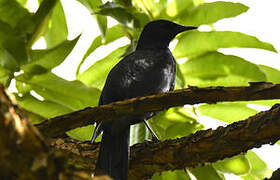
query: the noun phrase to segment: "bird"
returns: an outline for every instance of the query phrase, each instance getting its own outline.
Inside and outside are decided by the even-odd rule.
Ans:
[[[156,20],[148,23],[144,28],[141,33],[137,43],[136,50],[130,54],[126,56],[112,68],[108,75],[99,100],[99,105],[103,105],[122,100],[154,94],[166,92],[174,90],[176,71],[176,62],[169,48],[169,44],[175,37],[179,33],[198,28],[193,26],[185,26],[166,20]],[[148,125],[147,120],[157,113],[155,112],[151,112],[138,115],[134,115],[124,116],[112,121],[97,123],[91,142],[93,143],[97,136],[103,132],[98,158],[95,171],[95,175],[100,175],[107,174],[115,180],[127,180],[128,172],[129,146],[130,126],[137,123],[144,122],[155,140],[158,139],[156,135]]]

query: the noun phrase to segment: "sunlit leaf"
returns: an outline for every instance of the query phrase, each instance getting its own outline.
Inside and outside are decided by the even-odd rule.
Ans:
[[[107,3],[99,7],[99,10],[95,11],[96,14],[105,15],[105,16],[109,16],[115,19],[120,23],[125,26],[133,29],[134,28],[140,28],[141,21],[140,23],[140,21],[135,14],[141,14],[141,12],[139,12],[133,7],[125,7],[120,5],[113,2],[107,2]],[[143,16],[145,15],[144,13]],[[148,17],[147,19],[149,19]]]
[[[107,32],[107,17],[101,15],[97,15],[93,13],[97,10],[98,10],[98,7],[102,5],[102,1],[100,0],[76,0],[78,1],[86,7],[96,20],[100,30],[102,38],[105,38],[105,36]]]
[[[205,53],[210,51],[214,51],[220,48],[257,48],[271,51],[276,53],[276,51],[272,45],[268,43],[260,41],[256,37],[244,34],[239,32],[223,31],[200,32],[198,31],[191,31],[184,33],[178,38],[178,42],[173,52],[176,58],[189,57],[198,56]]]
[[[233,17],[245,12],[249,9],[248,7],[240,3],[217,1],[218,2],[204,3],[198,6],[185,11],[180,14],[178,18],[175,19],[179,22],[179,23],[189,25],[193,25],[197,26],[203,24],[208,24],[213,23],[221,19],[226,18]]]
[[[58,45],[50,49],[42,50],[31,50],[30,53],[30,57],[31,61],[27,64],[22,67],[22,69],[26,72],[33,74],[40,74],[40,72],[41,72],[45,73],[44,69],[48,71],[62,63],[72,50],[76,44],[80,36],[79,36],[73,40],[69,41],[70,40],[66,40]],[[42,72],[41,70],[37,68],[42,68]],[[37,69],[38,71],[35,70]]]
[[[167,139],[174,138],[172,139],[177,138],[184,137],[190,135],[191,133],[195,133],[198,130],[204,129],[202,128],[205,127],[196,121],[192,121],[194,122],[177,123],[175,123],[167,128],[166,133],[166,137]]]
[[[149,123],[152,128],[159,137],[161,139],[168,139],[181,137],[186,136],[199,130],[203,129],[203,125],[199,124],[184,108],[170,108],[170,109],[166,111],[160,112],[155,116],[151,119],[150,118]]]
[[[29,94],[32,89],[33,88],[29,85],[23,82],[17,81],[15,81],[15,84],[18,94],[23,94],[21,95]]]
[[[131,145],[142,142],[147,139],[148,139],[149,135],[149,131],[148,130],[145,126],[144,123],[140,123],[138,124],[132,125],[130,129],[130,145]]]
[[[257,154],[252,151],[248,151],[246,155],[250,162],[251,166],[251,172],[247,175],[241,177],[245,180],[262,180],[266,177],[270,177],[272,173],[272,171],[268,169],[267,165],[266,164]]]
[[[273,100],[265,100],[251,101],[247,103],[252,104],[254,104],[266,106],[272,106],[277,103],[280,103],[280,99],[275,99]]]
[[[23,6],[25,6],[28,0],[15,0]]]
[[[46,100],[54,102],[60,104],[73,110],[78,110],[90,106],[97,106],[98,102],[100,91],[94,88],[86,86],[79,81],[68,81],[58,77],[51,73],[44,73],[46,74],[37,75],[30,77],[26,77],[25,74],[20,76],[16,77],[16,80],[23,82],[31,86],[33,90],[34,90]]]
[[[251,168],[250,162],[249,161],[245,155],[239,155],[231,158],[229,158],[215,162],[214,164],[213,162],[213,167],[217,170],[218,170],[224,173],[232,173],[236,175],[244,175],[250,172]]]
[[[47,0],[49,1],[43,0],[38,9],[34,15],[32,17],[33,26],[34,27],[30,28],[30,33],[28,41],[28,43],[27,43],[29,48],[32,47],[33,43],[37,41],[46,31],[48,26],[48,22],[50,18],[50,14],[58,1],[59,0]]]
[[[104,86],[106,78],[109,73],[110,70],[119,62],[126,50],[127,46],[125,46],[117,49],[103,59],[96,62],[90,67],[85,71],[78,76],[78,79],[87,85],[91,85],[97,88],[101,88],[100,89]]]
[[[106,40],[107,26],[107,17],[105,16],[100,15],[96,15],[96,20],[100,31],[102,36],[103,41],[108,41]]]
[[[257,111],[246,106],[246,104],[232,103],[219,103],[217,104],[204,104],[198,107],[198,109],[202,115],[204,115],[223,121],[228,123],[232,123],[241,120],[243,120],[249,117],[250,116],[254,115],[259,111]]]
[[[239,57],[230,55],[225,55],[221,53],[215,52],[210,52],[203,55],[189,60],[182,64],[180,64],[179,69],[183,77],[186,84],[182,84],[185,88],[187,85],[200,86],[235,86],[248,85],[249,82],[266,81],[266,77],[263,71],[261,71],[257,65],[249,62]],[[182,79],[182,77],[178,77]]]
[[[185,14],[184,15],[188,14],[188,11],[187,10],[192,7],[194,6],[192,5],[194,5],[192,0],[174,0],[170,1],[167,5],[166,10],[166,14],[171,17],[172,17],[172,18],[177,16],[181,14]]]
[[[215,170],[212,166],[213,165],[205,165],[203,166],[199,165],[194,168],[188,168],[189,171],[195,176],[197,180],[225,180],[225,178]]]
[[[94,127],[93,125],[88,125],[90,126],[86,126],[74,129],[67,132],[66,134],[72,138],[75,139],[82,141],[90,141],[92,137],[93,133]]]
[[[155,19],[164,19],[168,18],[167,14],[166,13],[166,9],[168,1],[169,0],[144,0],[146,1],[140,0],[134,0],[135,5],[144,11],[152,18]]]
[[[275,83],[280,83],[280,71],[271,67],[263,65],[259,65],[259,68],[266,74],[267,80],[267,81]]]
[[[82,4],[92,13],[96,10],[98,9],[98,7],[102,5],[102,1],[100,0],[76,0],[78,1]]]
[[[103,42],[102,41],[102,36],[97,36],[92,42],[89,48],[83,57],[83,58],[79,65],[77,69],[76,75],[80,74],[79,73],[80,68],[86,58],[92,53],[99,47],[102,45],[105,45],[110,43],[124,36],[123,31],[121,25],[117,25],[108,29],[108,30],[104,39],[107,41]]]
[[[161,174],[157,173],[156,173],[152,176],[151,180],[191,180],[191,179],[188,173],[183,170],[175,170],[173,171],[166,171],[159,173]]]
[[[58,1],[53,10],[50,18],[48,22],[48,29],[45,35],[45,37],[47,45],[48,48],[53,47],[63,41],[67,40],[68,32],[65,16],[63,8],[60,1]]]
[[[197,6],[203,3],[205,3],[205,0],[192,0],[195,6]]]
[[[41,101],[35,98],[29,94],[27,94],[22,97],[17,96],[17,101],[20,106],[27,110],[31,112],[39,115],[45,118],[50,118],[68,113],[72,112],[73,110],[65,106],[49,101],[43,100],[45,101]]]

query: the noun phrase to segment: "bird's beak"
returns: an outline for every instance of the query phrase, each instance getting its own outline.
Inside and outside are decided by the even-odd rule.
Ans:
[[[182,28],[180,28],[180,32],[186,31],[196,29],[199,27],[191,26],[182,26]]]

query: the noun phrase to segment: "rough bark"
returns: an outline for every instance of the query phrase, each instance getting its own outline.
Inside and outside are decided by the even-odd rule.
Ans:
[[[195,166],[202,163],[212,162],[239,154],[255,147],[259,147],[263,144],[272,144],[280,139],[280,105],[275,105],[268,111],[262,112],[246,120],[231,124],[226,127],[220,127],[216,130],[208,130],[200,131],[187,137],[155,143],[147,142],[134,145],[131,149],[131,157],[129,175],[130,179],[148,179],[153,173]],[[0,163],[0,179],[89,179],[94,166],[98,150],[98,145],[94,146],[87,143],[78,143],[72,140],[67,141],[59,139],[46,144],[44,140],[15,104],[9,100],[2,87],[0,87],[0,157],[0,161],[6,163]],[[141,98],[137,98],[123,102],[119,102],[103,107],[96,107],[93,115],[90,107],[86,110],[74,113],[70,115],[62,116],[66,121],[66,117],[71,117],[76,113],[82,117],[92,115],[89,119],[93,118],[99,121],[107,116],[110,121],[115,117],[125,114],[147,112],[145,108],[145,102],[152,111],[159,110],[154,107],[158,106],[163,109],[172,106],[171,100],[175,106],[175,101],[178,101],[177,105],[189,103],[188,104],[203,102],[213,103],[219,101],[244,100],[269,99],[279,98],[279,85],[267,83],[256,83],[248,87],[226,88],[197,88],[193,87],[183,90],[187,92],[184,96],[181,91]],[[49,127],[53,127],[58,120],[53,120]],[[64,121],[61,126],[69,124]],[[216,97],[213,97],[215,93],[220,95]],[[168,104],[166,107],[161,104]]]
[[[0,180],[12,180],[16,179],[29,180],[42,180],[57,179],[61,180],[68,179],[90,179],[90,174],[68,165],[66,160],[66,156],[60,151],[51,151],[48,147],[36,128],[30,124],[27,118],[21,110],[17,107],[15,103],[11,101],[5,92],[2,86],[0,86],[0,150]]]
[[[62,135],[67,131],[75,128],[93,124],[93,122],[110,121],[120,116],[134,114],[140,114],[144,112],[159,111],[176,106],[182,106],[186,104],[211,103],[226,101],[244,101],[255,100],[276,99],[280,99],[280,84],[276,84],[261,82],[257,83],[251,83],[250,86],[232,87],[213,87],[203,88],[193,87],[160,94],[143,97],[140,97],[101,106],[88,108],[68,114],[56,117],[43,122],[37,126],[42,134],[46,137],[56,137]]]
[[[189,136],[177,139],[163,141],[158,143],[146,142],[135,145],[131,147],[131,151],[129,175],[129,179],[134,180],[143,179],[147,179],[152,176],[154,172],[161,172],[167,170],[183,169],[185,167],[194,167],[200,164],[211,162],[215,162],[241,153],[246,152],[250,149],[259,147],[263,144],[273,144],[280,139],[280,106],[278,103],[268,111],[261,112],[245,120],[234,123],[224,127],[220,127],[215,130],[203,130]],[[67,154],[71,155],[72,157],[68,159],[70,163],[76,163],[86,169],[94,169],[99,147],[99,143],[92,145],[87,142],[82,143],[78,143],[74,140],[66,139],[58,139],[51,142],[51,147],[63,151]]]

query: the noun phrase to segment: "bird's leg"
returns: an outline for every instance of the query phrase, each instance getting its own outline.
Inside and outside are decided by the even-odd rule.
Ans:
[[[144,123],[145,125],[148,129],[152,136],[152,141],[155,142],[159,142],[160,141],[158,137],[157,136],[148,123],[146,119],[144,119]]]
[[[95,143],[94,142],[98,136],[101,132],[101,127],[102,123],[97,123],[95,128],[94,131],[91,141],[91,143]]]

